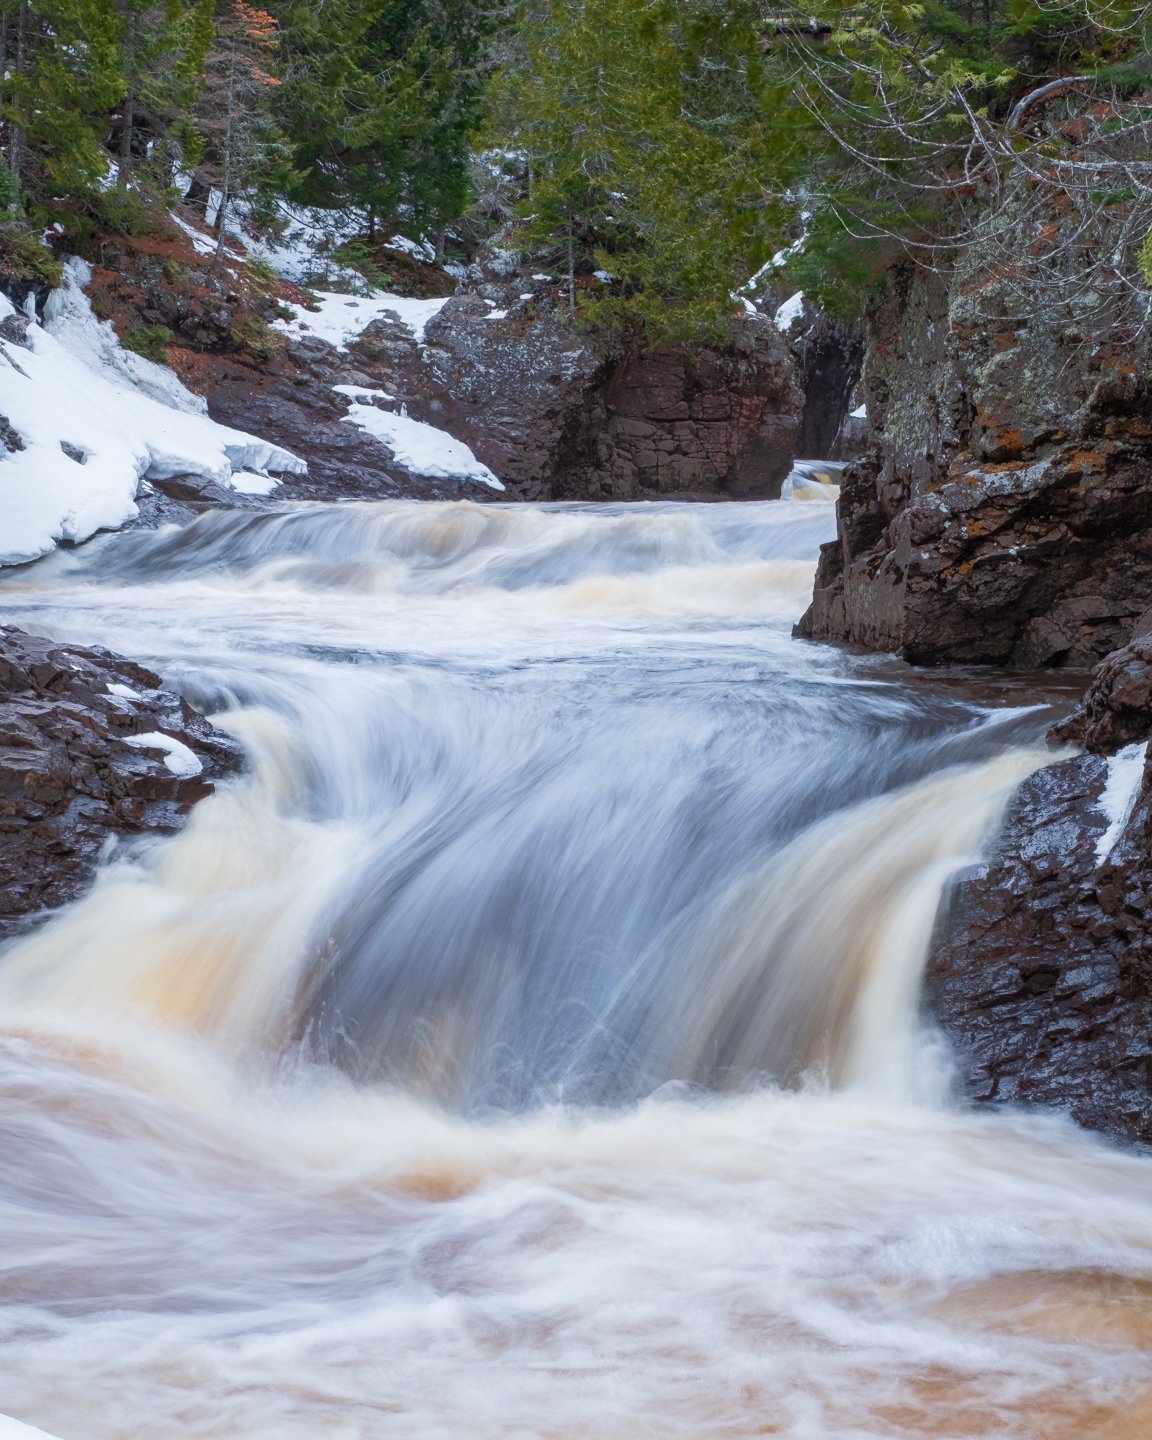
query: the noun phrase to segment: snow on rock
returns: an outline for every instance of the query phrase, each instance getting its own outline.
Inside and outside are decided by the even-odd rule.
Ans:
[[[202,772],[203,766],[198,756],[183,742],[162,732],[157,731],[122,737],[124,743],[137,748],[164,751],[163,763],[170,772],[181,778],[189,778]]]
[[[378,400],[386,402],[395,401],[394,396],[380,389],[371,388],[349,384],[337,384],[332,387],[334,392],[352,400]]]
[[[492,471],[476,459],[469,447],[446,432],[428,424],[410,418],[403,410],[399,413],[388,412],[366,404],[352,403],[345,419],[384,443],[391,451],[396,463],[416,475],[433,479],[478,481],[496,490],[503,491],[505,487]]]
[[[866,404],[862,404],[851,412],[850,418],[855,419],[867,419],[867,411]]]
[[[170,371],[120,349],[111,325],[97,321],[82,290],[88,269],[75,261],[67,270],[63,287],[49,298],[44,326],[29,325],[25,346],[0,336],[0,409],[14,438],[6,455],[0,449],[0,564],[25,563],[50,551],[59,540],[83,541],[99,530],[120,526],[136,514],[135,499],[141,480],[196,473],[228,486],[237,470],[305,472],[304,462],[286,450],[251,435],[215,423],[203,413],[203,401],[185,389]],[[16,314],[10,302],[0,295],[0,322]]]
[[[318,310],[311,310],[302,305],[292,305],[293,318],[273,322],[276,327],[293,337],[315,336],[343,350],[375,320],[389,316],[398,320],[410,330],[417,342],[423,342],[426,325],[445,305],[447,297],[432,299],[414,299],[379,290],[367,298],[327,292],[316,292]]]
[[[794,294],[779,307],[774,318],[774,324],[781,333],[788,334],[796,323],[803,316],[804,306],[804,294],[802,291]]]
[[[1105,862],[1122,834],[1140,790],[1149,742],[1129,744],[1109,758],[1106,784],[1096,804],[1110,823],[1096,841],[1096,862],[1098,866]]]

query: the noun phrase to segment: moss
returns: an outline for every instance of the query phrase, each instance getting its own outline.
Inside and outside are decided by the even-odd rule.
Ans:
[[[0,225],[0,273],[8,280],[37,283],[53,289],[61,284],[63,276],[61,263],[43,243],[22,224],[18,222]]]
[[[165,326],[141,326],[131,331],[121,339],[123,347],[159,364],[166,364],[168,360],[169,347],[174,339],[172,330]]]
[[[285,336],[273,329],[269,322],[256,315],[248,314],[235,320],[231,326],[230,338],[237,347],[251,355],[258,363],[267,363],[275,359],[283,352],[286,342]]]

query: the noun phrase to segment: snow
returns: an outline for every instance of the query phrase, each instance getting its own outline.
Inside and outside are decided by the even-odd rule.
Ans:
[[[204,401],[187,390],[171,371],[121,349],[110,324],[98,322],[81,287],[89,273],[81,261],[69,264],[62,288],[49,297],[44,326],[33,324],[27,332],[28,348],[0,338],[0,409],[26,448],[0,455],[0,564],[23,563],[48,553],[59,540],[82,541],[101,529],[116,528],[136,515],[135,499],[141,480],[193,473],[230,486],[236,470],[305,472],[305,463],[282,448],[248,434],[215,423],[204,414]],[[16,313],[8,300],[0,295],[0,318]]]
[[[794,294],[779,307],[775,315],[774,322],[777,329],[784,334],[789,333],[798,320],[802,318],[804,309],[804,293],[801,291]]]
[[[1096,804],[1108,821],[1107,827],[1096,841],[1096,862],[1098,867],[1105,862],[1122,834],[1137,798],[1143,776],[1148,742],[1128,745],[1109,758],[1106,783]]]
[[[380,389],[371,388],[349,384],[339,384],[332,387],[333,391],[351,400],[380,400],[386,402],[394,401],[395,397]]]
[[[281,481],[275,476],[248,469],[244,469],[234,473],[231,479],[232,487],[241,494],[263,496],[270,494]]]
[[[366,298],[328,292],[317,292],[315,297],[319,308],[313,312],[302,305],[292,305],[293,318],[273,322],[276,327],[297,339],[311,334],[343,350],[375,320],[390,316],[408,328],[417,342],[423,342],[426,324],[447,304],[447,297],[420,300],[395,295],[385,291],[378,291]]]
[[[603,270],[596,270],[593,273],[595,279],[604,284],[612,283],[613,277],[611,273]]]
[[[855,419],[867,419],[867,409],[865,404],[862,404],[851,412],[850,418]]]
[[[507,319],[508,311],[504,309],[495,309],[483,317],[487,321]]]
[[[345,419],[384,443],[391,450],[395,462],[415,475],[437,479],[478,481],[493,489],[503,491],[505,487],[493,472],[476,459],[469,447],[443,430],[408,417],[405,412],[393,413],[368,405],[353,402]]]
[[[415,242],[402,235],[396,234],[386,244],[385,248],[404,253],[428,263],[434,262],[436,257],[435,247],[428,241]]]
[[[0,1440],[53,1440],[52,1436],[42,1430],[15,1420],[9,1417],[0,1415]]]
[[[135,700],[140,698],[140,693],[128,686],[118,682],[109,682],[106,686],[108,693],[120,698],[131,699]]]
[[[531,279],[538,282],[543,282],[552,283],[552,277],[547,274],[532,274]]]
[[[185,743],[160,731],[122,737],[125,744],[144,749],[154,749],[164,752],[163,763],[170,772],[181,778],[189,778],[201,773],[203,767],[201,761]]]

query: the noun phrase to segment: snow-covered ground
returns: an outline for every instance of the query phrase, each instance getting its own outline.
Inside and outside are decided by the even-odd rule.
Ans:
[[[54,1440],[47,1432],[15,1420],[9,1417],[0,1415],[0,1440]]]
[[[415,475],[443,480],[475,480],[501,492],[506,488],[490,469],[478,461],[469,447],[443,430],[408,417],[404,409],[395,414],[354,399],[346,419],[384,443],[391,450],[395,462]],[[346,395],[353,392],[353,387],[339,386],[333,388]],[[381,392],[354,392],[387,399]]]
[[[24,446],[0,455],[0,565],[29,561],[51,550],[59,540],[82,541],[101,529],[118,527],[136,515],[135,498],[141,481],[190,473],[230,486],[237,471],[305,473],[306,463],[281,447],[209,420],[203,399],[190,393],[170,370],[121,349],[111,324],[98,322],[82,289],[88,278],[86,266],[75,261],[68,267],[63,287],[49,298],[44,325],[32,324],[27,333],[28,348],[0,337],[0,412],[7,420],[10,444]],[[0,320],[16,314],[11,302],[0,294]]]
[[[1108,759],[1108,770],[1104,789],[1097,803],[1109,823],[1104,832],[1098,837],[1096,845],[1096,861],[1098,866],[1106,862],[1123,832],[1139,794],[1148,750],[1148,742],[1137,743],[1124,747]]]
[[[410,330],[417,342],[423,342],[426,324],[445,306],[446,298],[414,299],[380,291],[367,298],[327,292],[315,292],[319,308],[313,311],[300,304],[290,307],[294,313],[292,318],[274,322],[277,327],[296,339],[310,334],[343,349],[375,320],[387,316],[395,317]]]

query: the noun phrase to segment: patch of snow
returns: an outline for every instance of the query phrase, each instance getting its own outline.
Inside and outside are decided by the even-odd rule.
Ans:
[[[402,235],[396,234],[386,244],[385,248],[404,253],[428,263],[434,262],[436,257],[435,247],[426,240],[419,242],[414,241]]]
[[[234,473],[231,479],[232,487],[239,493],[249,495],[265,496],[271,493],[280,482],[278,478],[261,471],[244,469]]]
[[[502,492],[505,487],[490,469],[478,461],[469,447],[443,430],[408,417],[403,411],[399,414],[381,410],[373,406],[353,403],[345,419],[384,443],[391,450],[395,462],[414,474],[430,478],[452,480],[475,480]]]
[[[519,294],[519,300],[524,301],[531,301],[534,297],[532,292]]]
[[[334,392],[353,400],[378,400],[386,402],[394,401],[396,397],[380,389],[370,388],[348,384],[339,384],[332,387]]]
[[[507,319],[508,311],[501,309],[493,309],[490,313],[483,317],[487,321]]]
[[[163,763],[170,772],[181,778],[189,778],[202,772],[202,763],[192,750],[182,741],[158,731],[122,737],[124,743],[143,749],[154,749],[164,752]]]
[[[236,470],[305,472],[304,461],[273,444],[214,422],[203,413],[203,401],[186,390],[172,372],[120,349],[111,324],[98,322],[81,287],[87,268],[75,261],[66,271],[63,286],[49,297],[44,327],[33,323],[27,333],[28,348],[0,339],[0,407],[26,448],[0,457],[0,564],[24,563],[51,551],[58,540],[83,541],[101,529],[115,528],[134,516],[140,480],[192,473],[229,485]],[[15,313],[11,303],[0,296],[0,317]]]
[[[109,682],[106,686],[107,692],[119,698],[132,699],[140,699],[140,693],[128,686],[118,682]]]
[[[423,342],[426,324],[447,304],[447,297],[425,300],[398,296],[385,291],[379,291],[366,298],[328,292],[317,292],[318,310],[312,311],[301,305],[292,305],[293,318],[273,322],[275,327],[296,338],[313,335],[343,350],[374,321],[389,315],[408,328],[417,342]]]
[[[856,419],[867,419],[867,409],[865,404],[862,404],[852,411],[849,418]]]
[[[1145,742],[1128,745],[1109,758],[1106,783],[1096,805],[1110,823],[1096,841],[1096,865],[1101,865],[1107,860],[1124,830],[1137,798],[1142,780],[1148,746]]]
[[[545,274],[533,274],[530,279],[539,282],[543,282],[552,283],[552,276]]]
[[[605,284],[611,283],[614,278],[611,273],[603,270],[598,270],[593,272],[594,278]]]
[[[784,334],[788,334],[796,323],[802,318],[804,310],[804,293],[801,291],[794,294],[779,307],[775,314],[774,323],[777,329]]]

